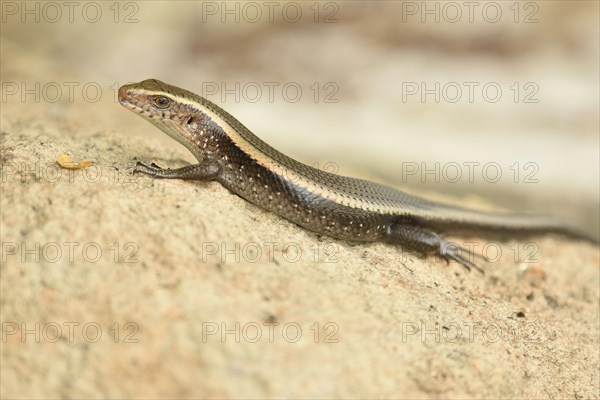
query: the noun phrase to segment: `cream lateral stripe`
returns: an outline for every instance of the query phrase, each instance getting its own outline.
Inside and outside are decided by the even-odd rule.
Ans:
[[[323,191],[322,186],[316,184],[299,173],[273,159],[263,152],[260,151],[226,121],[223,116],[216,112],[205,104],[209,104],[216,109],[220,109],[217,105],[203,98],[199,101],[177,94],[168,92],[178,102],[200,110],[214,121],[218,125],[224,130],[227,135],[238,148],[253,159],[256,163],[266,168],[282,178],[289,179],[289,174],[284,173],[288,171],[298,178],[293,181],[296,185],[306,190],[320,195],[329,200],[341,205],[385,214],[392,213],[397,209],[391,206],[380,206],[368,205],[359,200],[333,194],[333,191]],[[192,153],[196,154],[193,144],[188,145],[182,142]],[[247,134],[254,136],[254,134],[247,130]],[[155,93],[158,95],[165,93],[160,91]]]

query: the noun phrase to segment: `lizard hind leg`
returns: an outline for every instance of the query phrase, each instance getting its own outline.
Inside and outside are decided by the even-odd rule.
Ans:
[[[401,245],[410,250],[413,250],[425,254],[430,254],[434,253],[439,255],[447,261],[451,260],[460,264],[468,270],[475,269],[484,274],[484,270],[470,260],[475,254],[464,249],[456,244],[448,242],[440,235],[424,228],[410,221],[398,220],[389,224],[386,234],[389,242]],[[463,255],[465,252],[467,256]]]

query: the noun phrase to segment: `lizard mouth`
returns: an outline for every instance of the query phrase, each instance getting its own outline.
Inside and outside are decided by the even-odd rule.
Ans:
[[[133,94],[134,96],[134,91],[130,87],[130,85],[124,85],[119,88],[118,93],[118,100],[120,104],[129,109],[134,110],[138,110],[140,107],[135,104]]]
[[[130,104],[128,100],[129,96],[131,93],[131,92],[127,90],[126,86],[121,86],[118,91],[118,100],[121,104],[125,105],[126,104]]]

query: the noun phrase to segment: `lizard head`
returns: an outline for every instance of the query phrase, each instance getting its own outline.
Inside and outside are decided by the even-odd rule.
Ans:
[[[214,151],[224,133],[220,125],[214,121],[219,118],[219,112],[220,108],[207,100],[186,90],[175,87],[154,79],[149,79],[141,82],[120,86],[118,93],[118,99],[121,105],[139,115],[188,148],[198,160]]]

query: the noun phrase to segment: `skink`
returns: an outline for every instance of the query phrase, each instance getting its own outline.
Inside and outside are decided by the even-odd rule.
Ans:
[[[577,229],[550,217],[479,212],[420,198],[374,182],[332,174],[303,164],[278,151],[259,138],[235,118],[215,104],[193,93],[153,79],[119,87],[118,98],[122,105],[140,115],[186,147],[199,163],[175,169],[164,169],[154,164],[139,163],[135,171],[158,178],[198,180],[202,181],[215,180],[235,194],[308,230],[338,239],[367,242],[382,241],[398,244],[406,249],[427,254],[435,252],[447,260],[456,261],[468,269],[475,268],[482,271],[463,250],[442,237],[442,232],[468,229],[536,233],[549,231],[560,232],[583,238],[589,237]]]

